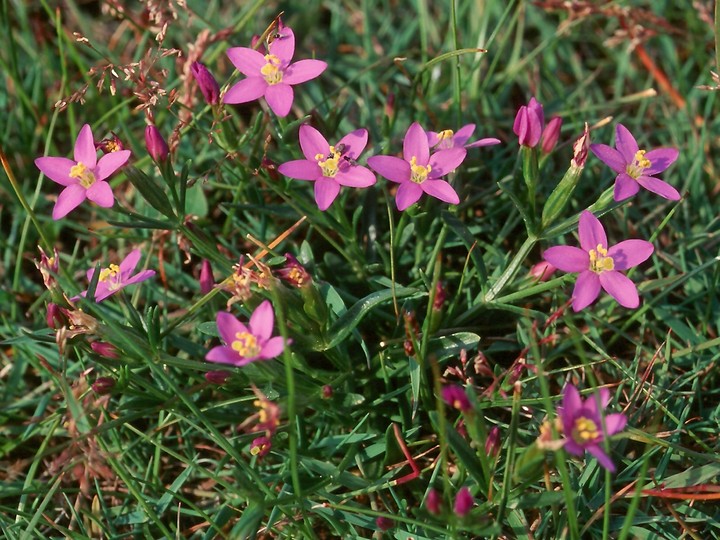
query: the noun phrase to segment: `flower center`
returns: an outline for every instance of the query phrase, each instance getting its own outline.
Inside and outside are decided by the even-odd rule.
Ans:
[[[614,261],[612,257],[607,256],[607,249],[603,248],[602,244],[598,244],[596,248],[589,251],[590,261],[590,270],[599,274],[605,271],[609,271],[614,270]]]
[[[315,158],[318,164],[321,168],[324,176],[330,178],[334,178],[339,170],[339,161],[341,158],[341,152],[337,150],[335,146],[330,146],[328,155],[320,154],[316,154]]]
[[[417,159],[414,155],[410,160],[411,171],[411,175],[410,180],[415,183],[419,184],[423,183],[426,179],[432,168],[428,164],[427,166],[417,165]]]
[[[120,288],[120,276],[121,274],[119,266],[115,264],[111,264],[108,268],[102,269],[99,276],[99,282],[108,282],[108,288],[111,290],[115,290]]]
[[[638,150],[635,155],[633,162],[627,165],[626,172],[628,175],[634,179],[636,179],[641,176],[645,169],[649,168],[652,164],[650,160],[645,157],[646,151],[644,150]]]
[[[572,437],[575,442],[579,444],[590,443],[596,441],[600,438],[600,434],[598,427],[594,421],[585,417],[580,417],[575,420]]]
[[[453,143],[452,139],[454,135],[453,130],[449,129],[441,131],[437,134],[438,140],[436,147],[442,149],[447,149],[453,147]]]
[[[261,348],[258,344],[257,338],[253,335],[247,332],[239,332],[235,334],[235,340],[231,343],[231,348],[244,358],[250,358],[258,356],[261,352]]]
[[[79,162],[71,168],[69,176],[78,179],[83,187],[87,189],[95,183],[96,179],[94,174],[86,165],[81,162]]]
[[[260,70],[263,77],[268,84],[273,85],[280,83],[283,77],[283,72],[281,68],[281,61],[276,55],[268,54],[264,57],[267,63]]]

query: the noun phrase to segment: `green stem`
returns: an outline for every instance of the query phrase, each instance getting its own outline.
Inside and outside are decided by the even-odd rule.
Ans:
[[[520,268],[523,262],[538,240],[532,236],[527,238],[508,266],[500,277],[488,292],[484,299],[486,303],[492,302],[507,284],[516,274]]]

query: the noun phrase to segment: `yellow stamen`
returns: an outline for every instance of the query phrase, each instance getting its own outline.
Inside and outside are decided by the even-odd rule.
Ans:
[[[452,138],[454,134],[453,130],[447,129],[438,133],[438,141],[441,141]]]
[[[235,336],[236,339],[231,343],[231,348],[241,356],[245,358],[255,357],[259,355],[261,351],[261,347],[259,347],[256,337],[248,332],[238,332]]]
[[[283,71],[280,69],[281,61],[276,55],[268,54],[264,57],[267,63],[261,68],[261,73],[266,82],[270,85],[274,85],[280,83],[283,77]]]
[[[94,184],[96,180],[94,173],[84,164],[81,162],[79,162],[71,168],[69,176],[80,180],[80,183],[83,187],[88,188]]]
[[[644,150],[638,150],[635,155],[632,163],[628,164],[626,169],[626,173],[631,177],[635,179],[642,175],[645,169],[649,168],[652,164],[650,160],[645,157],[646,151]]]
[[[426,179],[432,168],[428,164],[427,166],[417,165],[417,159],[414,155],[410,160],[411,170],[411,181],[415,183],[419,184],[423,183]]]
[[[614,261],[612,257],[607,256],[607,249],[602,246],[602,244],[598,244],[596,248],[589,251],[590,261],[590,270],[599,274],[605,271],[609,271],[614,270]]]
[[[99,281],[105,282],[110,278],[115,278],[120,272],[119,266],[115,264],[111,264],[108,268],[102,269],[99,276]]]
[[[594,421],[585,417],[580,417],[575,420],[575,424],[573,429],[572,436],[573,440],[579,444],[595,441],[601,436],[597,426]]]
[[[341,153],[337,151],[334,146],[329,146],[329,154],[326,156],[320,153],[315,155],[318,165],[320,166],[325,177],[334,178],[339,170],[339,161],[341,157]]]

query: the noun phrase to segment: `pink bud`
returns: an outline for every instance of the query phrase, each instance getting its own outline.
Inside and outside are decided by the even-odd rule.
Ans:
[[[438,312],[442,310],[447,297],[447,292],[445,288],[439,280],[436,287],[435,295],[433,303],[433,310]]]
[[[191,66],[191,71],[207,103],[211,105],[217,104],[218,102],[220,90],[217,82],[206,66],[198,62],[193,62]]]
[[[333,395],[333,389],[331,385],[324,385],[322,388],[322,397],[325,399],[330,399]]]
[[[452,407],[462,411],[462,412],[466,412],[472,409],[472,406],[464,389],[457,385],[449,385],[443,387],[441,391],[443,400]]]
[[[214,285],[214,280],[212,268],[210,262],[205,259],[202,262],[199,279],[200,290],[203,295],[207,294],[213,289]]]
[[[499,441],[500,431],[498,427],[494,426],[490,431],[485,442],[485,451],[488,456],[492,457],[496,457],[500,450],[500,446]]]
[[[533,266],[530,270],[530,275],[542,282],[548,281],[552,277],[553,273],[558,269],[546,261],[541,261]]]
[[[463,517],[470,511],[474,504],[474,500],[468,488],[464,486],[458,491],[455,499],[454,506],[454,513],[459,517]]]
[[[562,119],[559,117],[553,117],[548,123],[544,130],[543,129],[541,148],[542,153],[547,154],[551,153],[558,141],[562,124]]]
[[[394,521],[386,517],[381,516],[376,518],[376,524],[379,529],[383,531],[387,531],[394,527]]]
[[[116,382],[114,378],[108,377],[99,377],[91,386],[96,393],[100,395],[105,395],[110,393],[115,386]]]
[[[207,382],[218,385],[223,385],[232,374],[230,372],[223,370],[215,370],[206,372],[204,376]]]
[[[579,168],[584,167],[587,157],[590,144],[590,138],[588,124],[585,123],[583,134],[577,139],[573,145],[573,154],[572,164]]]
[[[97,354],[106,358],[112,359],[116,359],[120,356],[118,351],[116,347],[109,343],[97,341],[90,343],[91,349]]]
[[[65,325],[65,318],[63,314],[62,310],[57,304],[53,303],[49,303],[47,307],[46,318],[46,322],[49,328],[56,329],[60,328]]]
[[[544,114],[542,106],[533,96],[527,106],[523,106],[519,109],[514,122],[513,129],[514,133],[518,136],[520,145],[534,148],[539,142],[543,131],[544,119]]]
[[[430,513],[434,515],[438,515],[441,511],[442,499],[439,492],[435,489],[431,488],[427,496],[425,501],[425,505],[427,509]]]
[[[145,132],[145,141],[148,152],[155,161],[160,162],[166,160],[169,154],[169,147],[156,126],[152,125],[147,125]]]

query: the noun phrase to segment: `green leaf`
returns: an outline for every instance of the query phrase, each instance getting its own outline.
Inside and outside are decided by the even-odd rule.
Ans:
[[[176,216],[171,203],[164,191],[156,182],[143,172],[131,166],[127,166],[124,170],[127,177],[133,185],[150,205],[164,215],[170,218],[176,218]]]

